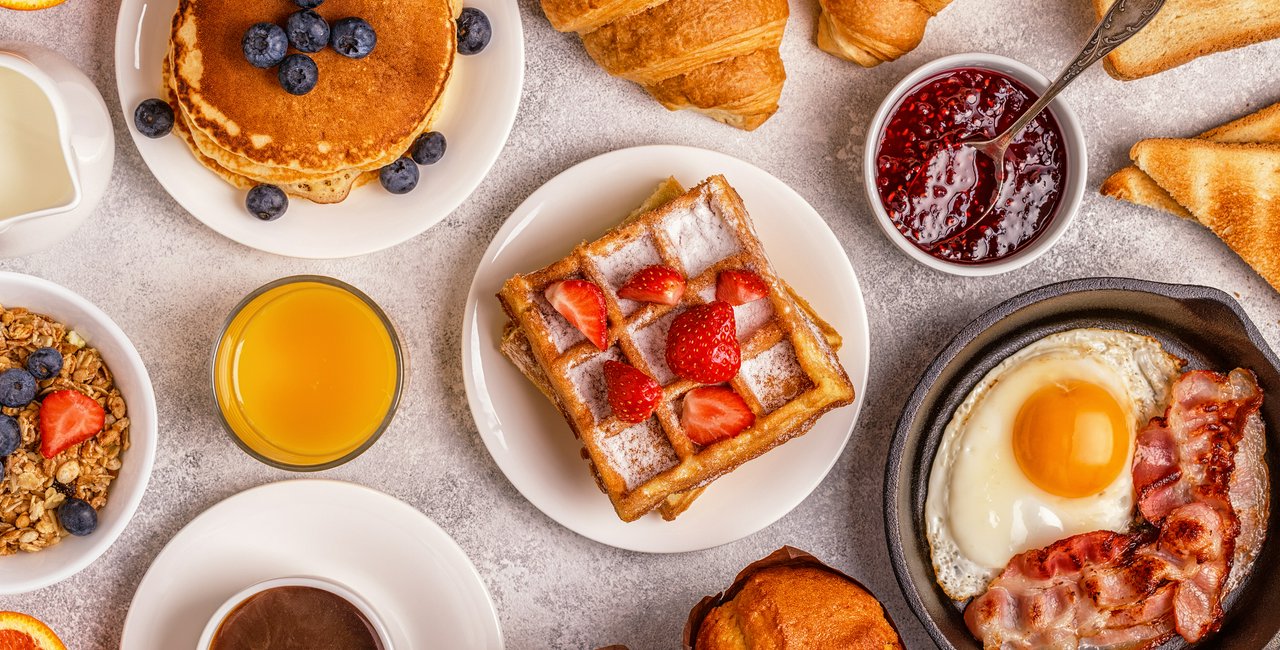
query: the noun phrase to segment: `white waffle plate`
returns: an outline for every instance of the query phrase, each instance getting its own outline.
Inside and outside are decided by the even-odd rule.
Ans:
[[[462,351],[467,396],[480,434],[499,468],[529,501],[557,522],[590,539],[624,549],[656,553],[693,551],[732,542],[768,527],[803,501],[824,478],[845,446],[860,410],[869,368],[868,322],[858,282],[844,249],[818,213],[802,197],[779,180],[753,165],[720,153],[682,146],[646,146],[610,152],[572,167],[538,189],[514,212],[492,241],[473,280],[464,316]],[[651,193],[661,180],[672,175],[687,188],[714,174],[724,174],[741,195],[774,268],[845,338],[839,355],[858,392],[855,404],[828,413],[803,437],[795,439],[717,480],[674,522],[665,522],[654,512],[631,524],[620,521],[580,456],[580,445],[559,412],[499,351],[498,343],[507,318],[495,296],[504,281],[516,273],[533,271],[562,257],[577,243],[597,237],[618,222]]]

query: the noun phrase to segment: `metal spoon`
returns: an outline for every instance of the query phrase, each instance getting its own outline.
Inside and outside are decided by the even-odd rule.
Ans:
[[[947,236],[947,240],[965,233],[983,220],[995,206],[1005,179],[1004,157],[1011,141],[1049,105],[1053,99],[1084,71],[1130,38],[1150,22],[1164,4],[1165,0],[1116,0],[1109,11],[1104,15],[1087,44],[1078,56],[1032,106],[1012,125],[995,138],[986,141],[964,142],[939,150],[934,156],[947,156],[950,160],[930,161],[925,170],[952,167],[973,172],[964,176],[975,179],[974,188],[979,184],[977,153],[987,156],[994,162],[995,183],[985,209],[980,216],[965,223],[963,228]]]

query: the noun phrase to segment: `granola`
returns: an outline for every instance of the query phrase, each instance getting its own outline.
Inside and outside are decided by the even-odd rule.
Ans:
[[[129,447],[129,422],[125,402],[99,352],[90,346],[74,331],[48,317],[20,308],[7,309],[0,305],[0,372],[13,368],[25,368],[29,354],[42,347],[52,347],[63,355],[63,367],[55,377],[39,382],[35,401],[21,408],[2,408],[3,413],[17,420],[21,433],[21,443],[16,451],[4,459],[4,476],[0,483],[0,555],[11,555],[20,551],[35,552],[56,544],[69,534],[58,521],[54,511],[69,498],[83,499],[98,512],[107,503],[109,487],[122,466],[121,454]],[[87,395],[104,408],[105,418],[102,432],[69,448],[52,458],[45,458],[40,451],[39,411],[44,397],[59,390],[75,390]]]

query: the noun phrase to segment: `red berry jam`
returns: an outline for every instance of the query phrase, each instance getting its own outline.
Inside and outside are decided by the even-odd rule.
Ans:
[[[897,229],[918,248],[939,259],[962,264],[980,264],[1008,257],[1035,241],[1057,213],[1067,170],[1063,132],[1049,111],[1044,112],[1013,138],[1004,158],[1005,178],[1000,188],[995,188],[994,161],[959,143],[992,139],[1013,123],[1037,98],[1028,87],[1002,73],[987,69],[965,68],[942,72],[911,89],[892,110],[878,147],[876,182],[881,201]]]

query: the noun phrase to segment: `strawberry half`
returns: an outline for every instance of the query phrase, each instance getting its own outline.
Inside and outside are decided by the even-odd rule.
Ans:
[[[661,265],[654,265],[641,269],[624,283],[618,292],[619,297],[637,301],[669,305],[678,304],[685,291],[686,285],[685,279],[673,268]]]
[[[717,280],[716,297],[720,300],[736,306],[755,301],[768,295],[769,288],[765,281],[757,274],[749,270],[742,269],[740,270],[726,270],[719,273]]]
[[[606,307],[603,292],[596,284],[585,280],[571,279],[552,283],[545,289],[545,296],[552,306],[600,350],[606,349]]]
[[[730,388],[722,386],[707,386],[695,388],[684,395],[681,420],[687,437],[695,443],[705,446],[720,440],[728,439],[736,436],[754,424],[755,416],[740,395]]]
[[[656,381],[639,370],[625,363],[609,360],[604,363],[604,372],[606,383],[608,400],[616,416],[624,422],[635,423],[642,422],[650,417],[662,397],[662,389]]]
[[[667,336],[665,355],[668,365],[674,374],[682,378],[707,384],[727,381],[735,376],[741,364],[741,351],[737,337],[733,309],[727,302],[715,301],[710,303],[693,307],[678,315],[672,323]]]
[[[105,421],[105,413],[102,407],[94,400],[81,392],[73,390],[61,390],[49,394],[40,402],[39,423],[41,440],[40,451],[45,458],[53,458],[71,447],[95,436],[102,431]]]

